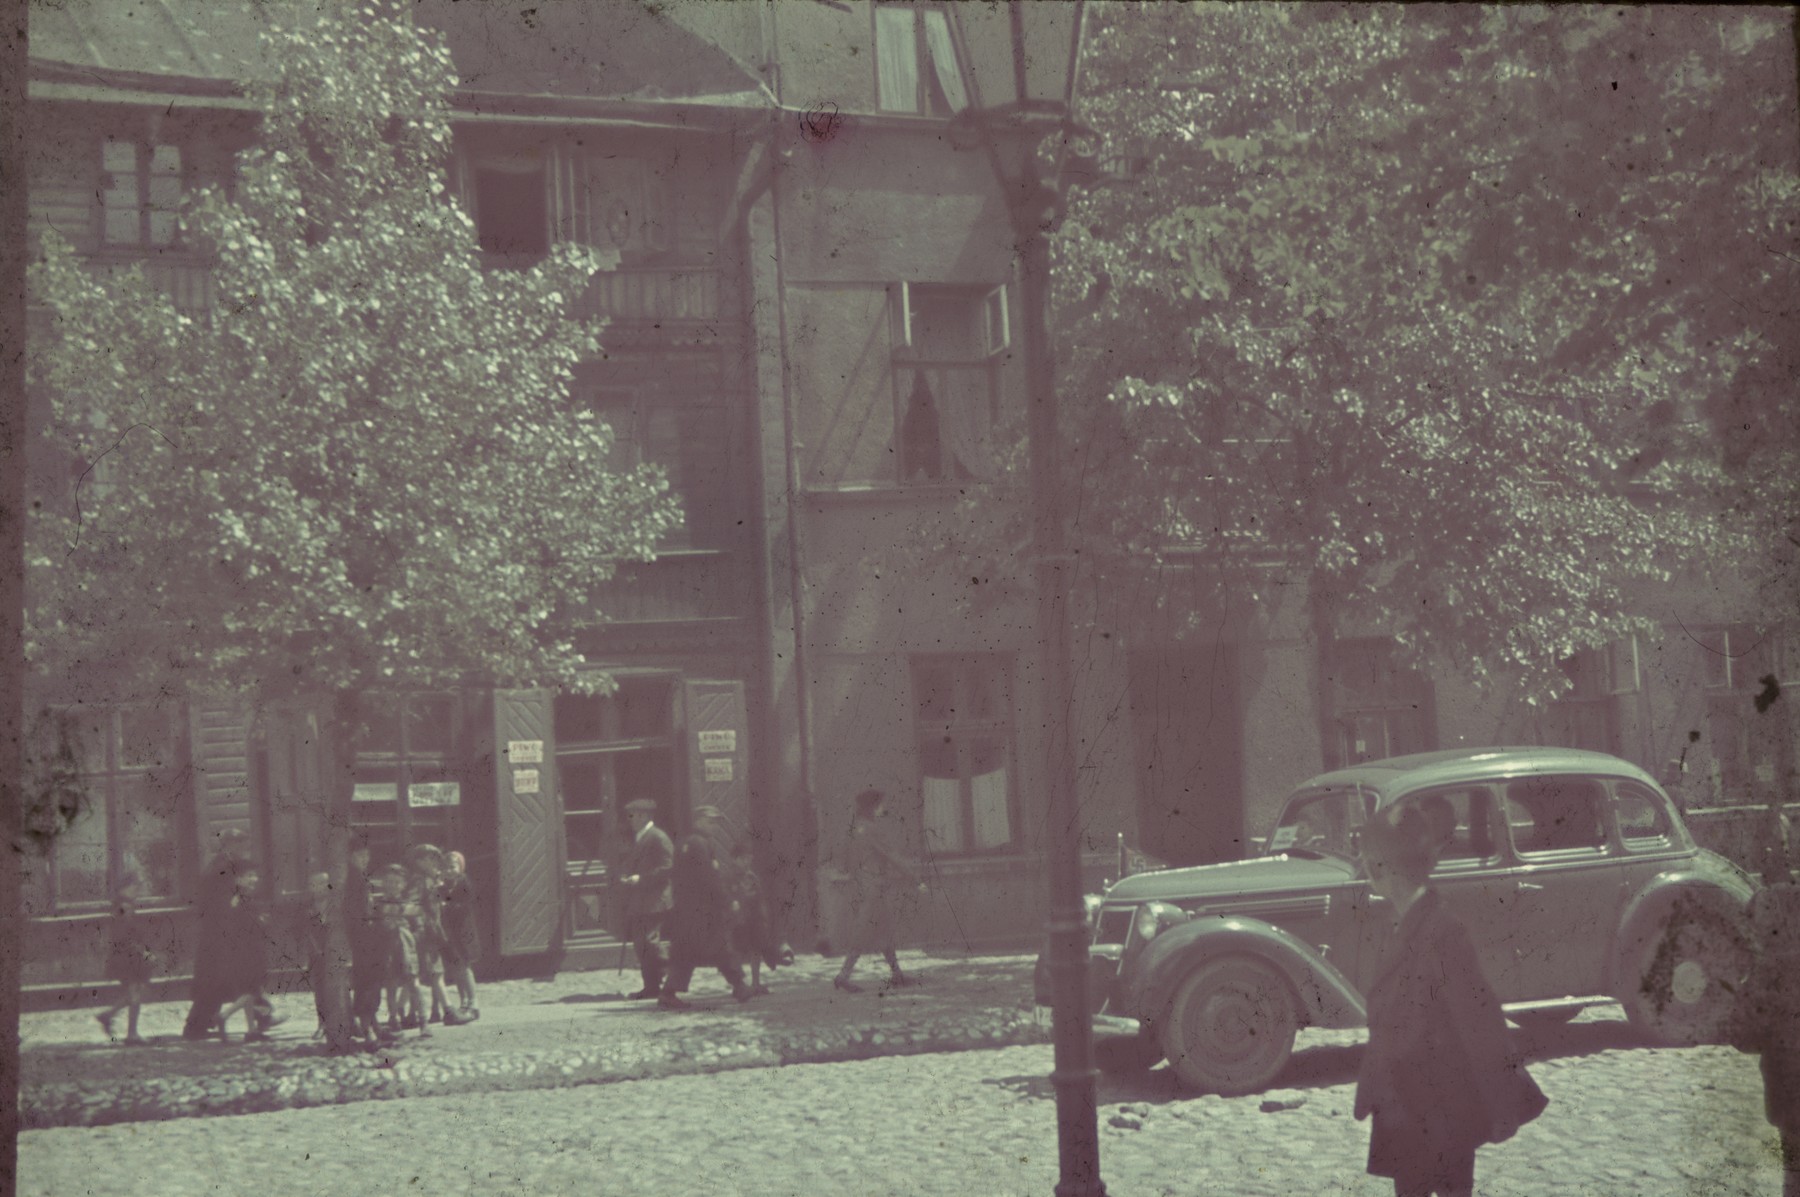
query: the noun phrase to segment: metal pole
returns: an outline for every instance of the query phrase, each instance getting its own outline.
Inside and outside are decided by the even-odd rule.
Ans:
[[[1072,732],[1071,638],[1068,605],[1072,572],[1062,516],[1061,452],[1053,350],[1049,335],[1049,235],[1058,206],[1054,194],[1028,170],[1018,182],[1013,214],[1021,261],[1020,293],[1027,384],[1028,428],[1036,558],[1037,622],[1049,737],[1047,801],[1049,909],[1047,931],[1050,973],[1054,997],[1054,1069],[1050,1077],[1056,1094],[1060,1165],[1056,1197],[1105,1197],[1105,1187],[1100,1177],[1096,1087],[1088,1003],[1088,936],[1082,899],[1080,818],[1075,790],[1076,760]]]

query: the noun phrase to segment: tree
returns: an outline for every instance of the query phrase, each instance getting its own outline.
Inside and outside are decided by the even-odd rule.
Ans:
[[[1746,476],[1726,473],[1701,407],[1794,354],[1794,69],[1786,16],[1765,10],[1214,4],[1099,7],[1091,11],[1081,113],[1136,170],[1077,195],[1059,239],[1056,316],[1072,455],[1061,466],[1078,492],[1080,559],[1114,588],[1133,578],[1158,602],[1157,569],[1180,560],[1182,581],[1224,600],[1271,608],[1278,594],[1302,592],[1319,647],[1355,625],[1390,630],[1412,658],[1446,660],[1479,680],[1501,671],[1537,700],[1567,687],[1559,660],[1645,625],[1632,612],[1633,587],[1698,558],[1739,566],[1750,551]],[[988,547],[1008,531],[992,505],[958,514],[976,522],[956,546],[1006,570]],[[1766,414],[1770,384],[1749,406]]]
[[[51,444],[87,464],[67,501],[44,501],[30,529],[28,646],[34,669],[53,673],[129,661],[136,687],[217,689],[266,699],[330,693],[331,825],[347,828],[355,738],[365,691],[471,684],[605,686],[607,680],[580,671],[574,629],[599,618],[593,595],[621,560],[647,560],[680,513],[658,468],[609,469],[610,429],[568,400],[573,365],[599,351],[596,329],[571,314],[600,259],[592,250],[563,245],[530,270],[484,270],[470,218],[448,190],[453,72],[448,50],[396,0],[370,0],[274,30],[263,47],[273,75],[249,86],[262,114],[257,145],[240,155],[234,187],[202,193],[186,214],[192,236],[211,249],[216,303],[206,316],[181,315],[136,272],[108,286],[93,278],[64,244],[49,236],[30,283],[53,328],[33,343],[33,375],[52,397]],[[328,1027],[334,1048],[349,1043],[345,1011]],[[344,868],[340,836],[331,867]]]

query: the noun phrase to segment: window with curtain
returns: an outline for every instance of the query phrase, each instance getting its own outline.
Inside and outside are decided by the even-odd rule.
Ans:
[[[988,853],[1012,849],[1016,841],[1013,763],[1014,751],[1010,656],[1002,654],[932,655],[914,657],[912,674],[925,848],[932,855]]]
[[[896,455],[901,482],[993,481],[1002,473],[994,435],[999,416],[1001,363],[1011,343],[1005,288],[902,283],[891,288],[894,334],[893,376],[896,402]]]
[[[1334,642],[1327,651],[1327,667],[1337,730],[1336,763],[1342,765],[1429,750],[1435,746],[1435,713],[1430,682],[1421,672],[1399,665],[1394,644],[1386,639],[1354,639]]]
[[[904,4],[877,4],[874,9],[878,109],[945,117],[961,110],[969,103],[947,12],[933,6],[908,2]]]
[[[41,916],[104,908],[127,874],[139,879],[139,901],[146,905],[179,900],[185,896],[184,835],[191,790],[187,755],[185,707],[177,703],[93,708],[63,708],[52,714],[53,735],[67,748],[82,796],[71,822],[53,839],[47,856],[26,858],[25,904],[28,915]]]
[[[98,192],[102,243],[108,246],[167,247],[179,241],[178,213],[184,187],[182,152],[177,145],[122,139],[105,139],[101,144],[101,177]]]

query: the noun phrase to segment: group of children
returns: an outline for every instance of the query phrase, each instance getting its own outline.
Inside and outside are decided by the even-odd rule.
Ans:
[[[462,855],[425,844],[413,847],[401,862],[369,874],[370,845],[361,841],[351,844],[349,875],[339,897],[327,872],[312,873],[296,929],[307,956],[307,967],[324,1034],[332,922],[342,909],[350,947],[351,1014],[356,1038],[367,1046],[391,1042],[407,1028],[429,1037],[431,1023],[458,1026],[479,1018],[473,971],[479,955],[471,886]],[[222,850],[220,867],[207,871],[219,884],[204,886],[195,973],[196,1033],[187,1038],[225,1037],[229,1019],[240,1011],[246,1019],[245,1041],[267,1039],[269,1029],[283,1020],[267,999],[268,949],[273,933],[271,913],[257,896],[261,876],[254,865]],[[126,1046],[146,1044],[139,1030],[141,1008],[158,962],[145,920],[137,911],[142,881],[128,872],[115,893],[107,976],[119,984],[116,1001],[96,1017],[108,1038],[118,1041],[115,1025],[119,1013],[127,1014]],[[458,991],[452,1004],[445,982]],[[385,995],[386,1020],[378,1018]]]

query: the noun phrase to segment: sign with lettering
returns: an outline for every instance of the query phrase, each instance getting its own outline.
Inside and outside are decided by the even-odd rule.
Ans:
[[[509,762],[515,765],[541,763],[543,759],[543,740],[512,740],[507,742],[506,756]]]
[[[460,806],[460,782],[451,781],[447,782],[416,782],[409,786],[409,806],[414,808]]]
[[[711,754],[735,753],[737,749],[735,728],[724,730],[702,730],[698,732],[699,751],[704,755]]]
[[[540,789],[540,774],[538,769],[515,769],[512,774],[513,790],[514,794],[538,793]]]
[[[391,783],[356,783],[353,790],[353,801],[366,802],[395,801],[398,796],[398,785]]]
[[[734,761],[728,757],[721,758],[705,758],[704,763],[704,781],[709,782],[731,782],[734,778]]]

